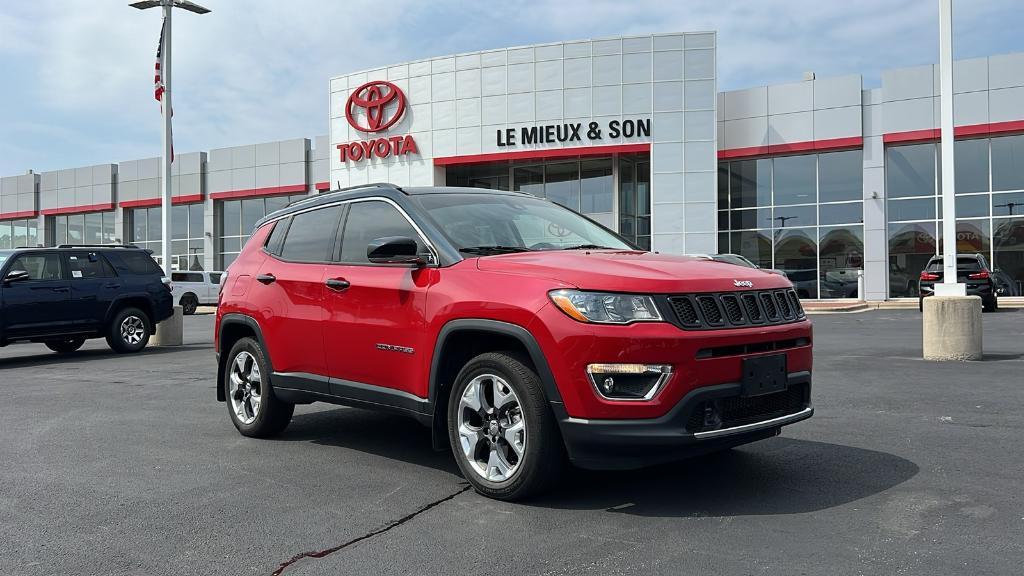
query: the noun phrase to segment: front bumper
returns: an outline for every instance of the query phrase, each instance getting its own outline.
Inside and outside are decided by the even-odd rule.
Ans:
[[[666,414],[659,418],[636,420],[586,419],[570,417],[564,413],[557,414],[562,434],[571,460],[579,467],[591,469],[631,469],[672,461],[751,442],[777,435],[782,427],[811,417],[814,411],[810,401],[811,375],[809,371],[789,373],[787,380],[787,390],[775,394],[790,394],[789,403],[755,417],[723,422],[720,426],[709,428],[699,425],[703,411],[710,403],[727,402],[742,402],[739,382],[697,388],[691,391]],[[777,399],[766,396],[760,397],[769,407]]]

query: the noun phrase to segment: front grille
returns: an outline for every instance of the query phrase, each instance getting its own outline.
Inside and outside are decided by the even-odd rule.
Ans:
[[[758,325],[770,325],[790,323],[803,319],[805,315],[794,289],[784,289],[738,292],[686,294],[669,296],[668,300],[675,317],[675,323],[682,328],[689,330],[717,329]]]
[[[807,384],[802,383],[789,386],[786,390],[766,395],[746,398],[738,396],[726,397],[702,402],[696,406],[687,423],[687,430],[692,433],[742,426],[796,413],[808,406],[808,389]]]

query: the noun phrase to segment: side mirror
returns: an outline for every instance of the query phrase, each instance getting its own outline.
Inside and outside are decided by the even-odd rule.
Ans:
[[[413,238],[396,236],[375,239],[367,246],[367,257],[370,262],[380,264],[413,264],[419,266],[426,264],[424,258],[418,254],[418,244]]]
[[[29,271],[21,270],[12,270],[5,276],[4,281],[5,284],[9,284],[21,281],[25,281],[30,279]]]

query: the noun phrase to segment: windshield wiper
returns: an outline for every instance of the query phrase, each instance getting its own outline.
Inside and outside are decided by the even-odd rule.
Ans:
[[[472,254],[488,255],[489,254],[503,254],[523,252],[528,252],[532,250],[525,247],[494,245],[496,246],[485,246],[467,247],[459,248],[459,252],[463,253]]]
[[[569,250],[592,249],[615,249],[610,247],[592,244],[580,244],[582,245],[570,246],[572,247],[561,248],[564,250]]]

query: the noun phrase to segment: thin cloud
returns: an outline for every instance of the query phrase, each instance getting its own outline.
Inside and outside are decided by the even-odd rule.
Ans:
[[[367,3],[297,0],[292,2],[204,0],[214,11],[205,17],[179,11],[174,18],[173,76],[176,148],[183,151],[327,133],[329,77],[409,60],[476,50],[561,40],[656,32],[718,30],[720,90],[797,80],[809,69],[821,76],[862,73],[867,85],[877,84],[882,69],[933,62],[937,51],[937,10],[933,0],[865,0],[855,3],[814,0],[689,0],[684,2],[600,0],[513,1],[501,3],[393,0],[382,13]],[[159,109],[152,97],[152,67],[159,26],[158,10],[134,11],[122,0],[87,3],[41,0],[30,3],[0,3],[0,67],[5,77],[0,96],[0,175],[154,156],[159,153]],[[1017,31],[1024,28],[1024,10],[1016,0],[964,1],[956,1],[957,53],[960,58],[1024,50]]]

